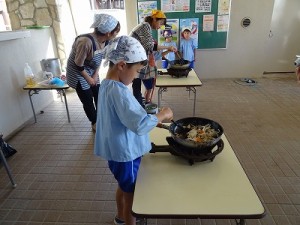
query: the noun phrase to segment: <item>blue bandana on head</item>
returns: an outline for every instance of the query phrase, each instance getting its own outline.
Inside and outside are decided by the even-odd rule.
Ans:
[[[92,28],[97,28],[99,32],[100,32],[103,34],[108,33],[115,29],[116,25],[117,27],[118,22],[113,16],[106,14],[95,14],[94,17],[94,22],[91,27]]]
[[[115,64],[121,61],[123,61],[129,63],[133,63],[140,62],[148,59],[145,51],[143,47],[138,40],[132,37],[126,36],[120,36],[111,41],[106,47],[105,50],[105,56],[106,60],[105,65],[107,65],[109,61],[113,62]]]

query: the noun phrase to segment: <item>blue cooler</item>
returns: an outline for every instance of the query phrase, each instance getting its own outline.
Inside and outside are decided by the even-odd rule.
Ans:
[[[161,66],[163,69],[167,69],[168,67],[168,61],[166,60],[162,60]]]

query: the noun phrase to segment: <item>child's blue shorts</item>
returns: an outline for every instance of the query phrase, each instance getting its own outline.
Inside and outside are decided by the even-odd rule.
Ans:
[[[194,67],[194,61],[191,61],[189,67],[189,68],[193,69]]]
[[[118,183],[122,191],[130,193],[134,192],[137,175],[141,160],[141,157],[140,157],[132,161],[126,162],[124,162],[108,161],[108,164],[111,171]]]
[[[142,80],[143,83],[146,89],[147,90],[151,90],[153,87],[154,82],[154,78],[150,78],[148,79]]]

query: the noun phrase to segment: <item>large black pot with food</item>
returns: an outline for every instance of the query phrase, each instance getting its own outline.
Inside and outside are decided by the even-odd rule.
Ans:
[[[220,124],[215,121],[209,119],[196,117],[190,117],[184,118],[172,122],[170,126],[163,124],[159,124],[158,127],[170,130],[171,137],[167,138],[167,141],[172,148],[171,153],[182,157],[188,159],[191,165],[195,161],[202,161],[208,159],[212,161],[216,155],[220,153],[223,150],[224,144],[221,138],[223,132],[223,128]],[[215,146],[217,148],[214,152]]]
[[[172,76],[179,77],[183,77],[183,76],[187,77],[191,69],[190,66],[190,62],[187,60],[180,59],[178,60],[168,61],[168,66],[167,70],[168,72],[166,73]],[[163,72],[162,74],[164,74]]]
[[[181,59],[177,59],[179,60],[168,61],[169,68],[174,69],[179,69],[181,70],[188,69],[190,65],[190,61]]]
[[[190,117],[186,118],[183,118],[173,122],[170,126],[161,125],[161,127],[169,130],[173,139],[178,143],[182,145],[187,147],[198,148],[198,149],[212,147],[220,140],[223,133],[223,127],[217,122],[209,119],[197,117]]]

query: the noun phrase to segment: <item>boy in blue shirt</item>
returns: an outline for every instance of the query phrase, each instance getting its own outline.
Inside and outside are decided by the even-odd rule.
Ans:
[[[172,46],[177,49],[177,45],[176,44],[172,39],[172,31],[170,30],[165,30],[163,34],[164,38],[165,38],[165,42],[164,42],[160,45],[164,46],[168,46],[166,47]],[[171,61],[175,60],[175,53],[173,52],[168,51],[168,53],[162,56],[168,60]],[[164,52],[166,52],[165,50]]]
[[[195,54],[196,46],[195,41],[194,39],[189,36],[191,36],[191,32],[190,28],[186,28],[188,27],[184,28],[183,27],[182,36],[182,37],[180,41],[180,50],[179,50],[181,54],[183,59],[190,61],[190,68],[194,68]]]
[[[98,100],[98,105],[95,140],[94,151],[95,154],[107,160],[111,171],[118,183],[118,187],[116,192],[117,214],[114,220],[115,224],[135,225],[136,221],[131,212],[133,199],[133,195],[137,174],[142,156],[151,150],[151,143],[149,137],[149,133],[160,121],[172,119],[173,114],[170,108],[163,108],[158,114],[154,115],[147,114],[145,110],[139,103],[127,87],[138,74],[141,69],[147,64],[147,56],[145,51],[139,41],[134,38],[126,36],[122,36],[113,40],[106,48],[105,52],[106,64],[109,63],[109,68],[105,79],[101,83]]]

